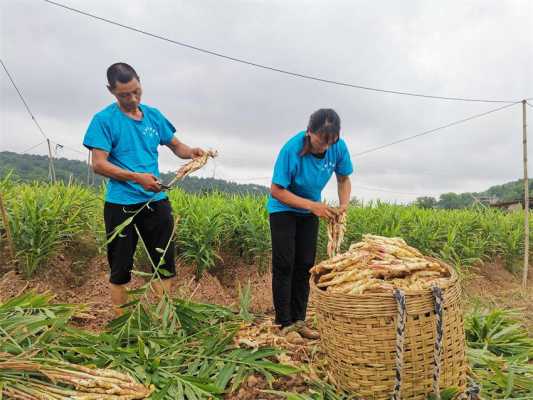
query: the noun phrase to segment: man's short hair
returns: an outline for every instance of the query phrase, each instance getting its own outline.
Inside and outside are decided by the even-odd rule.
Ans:
[[[107,77],[108,83],[111,89],[115,88],[117,82],[123,83],[127,83],[136,78],[140,83],[140,79],[134,68],[129,65],[125,63],[120,62],[111,65],[107,70]]]

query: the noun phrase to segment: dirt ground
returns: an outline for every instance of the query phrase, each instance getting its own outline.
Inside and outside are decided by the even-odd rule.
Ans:
[[[237,307],[239,302],[238,287],[249,284],[252,292],[251,311],[258,316],[258,321],[241,332],[236,339],[246,344],[251,343],[274,346],[285,350],[280,361],[291,364],[305,363],[308,368],[306,373],[280,379],[274,383],[273,390],[289,390],[301,393],[306,390],[308,380],[319,376],[323,378],[321,366],[323,359],[317,342],[304,341],[300,344],[292,344],[279,335],[272,319],[273,314],[270,273],[260,274],[255,266],[243,264],[239,259],[226,257],[224,265],[218,266],[197,281],[192,266],[177,265],[177,277],[173,286],[173,296],[231,307]],[[109,287],[107,262],[104,256],[90,258],[83,267],[73,261],[75,255],[64,254],[57,257],[30,280],[26,280],[18,273],[6,266],[0,266],[0,302],[28,290],[49,291],[53,293],[57,302],[84,303],[88,305],[91,318],[83,321],[82,327],[93,330],[102,330],[113,317],[112,309],[108,293]],[[524,320],[533,333],[533,280],[530,275],[528,291],[521,289],[520,277],[511,274],[498,262],[492,262],[472,269],[463,280],[463,289],[467,307],[509,307],[523,310]],[[280,399],[284,397],[262,393],[267,385],[262,377],[253,376],[235,393],[228,395],[226,399]],[[134,275],[130,287],[137,288],[144,283],[144,279]]]
[[[503,267],[501,262],[495,261],[474,268],[463,280],[463,291],[465,302],[467,307],[482,307],[491,308],[496,307],[517,309],[522,311],[523,321],[533,335],[533,274],[531,265],[530,270],[527,288],[524,290],[521,284],[522,280],[521,276],[513,274]]]
[[[107,262],[104,256],[95,257],[88,262],[83,271],[73,268],[73,261],[67,256],[61,255],[54,258],[47,267],[37,272],[33,278],[27,280],[20,274],[14,270],[5,268],[0,274],[0,302],[29,290],[40,292],[48,291],[54,294],[56,302],[82,303],[87,304],[95,320],[87,321],[89,329],[102,329],[113,316],[109,295],[108,268]],[[177,278],[173,284],[173,295],[199,302],[211,303],[227,306],[238,306],[238,281],[245,285],[249,282],[252,289],[252,296],[251,311],[257,314],[264,314],[272,311],[272,297],[270,291],[270,276],[266,274],[260,274],[253,270],[253,266],[238,265],[228,265],[223,268],[219,268],[213,273],[206,273],[199,281],[195,279],[194,268],[177,264]],[[142,286],[146,280],[134,274],[128,288],[133,289]]]
[[[251,325],[244,328],[237,338],[237,342],[246,346],[254,345],[271,346],[284,349],[279,361],[288,364],[295,365],[302,362],[308,363],[317,356],[319,343],[305,340],[297,345],[287,342],[286,338],[280,336],[278,327],[274,325],[270,274],[261,274],[252,266],[239,263],[239,260],[227,257],[226,263],[205,274],[199,281],[195,279],[194,268],[177,264],[177,276],[172,289],[172,296],[189,299],[198,302],[212,303],[237,309],[239,302],[239,281],[242,286],[250,285],[252,296],[250,311],[257,315],[258,319]],[[112,307],[109,297],[108,266],[105,256],[91,258],[81,271],[67,254],[56,257],[45,267],[29,280],[8,266],[0,264],[0,303],[25,291],[50,292],[55,296],[54,300],[59,303],[82,303],[87,305],[89,318],[76,322],[77,326],[96,331],[102,330],[113,317]],[[263,393],[264,389],[302,392],[306,390],[308,375],[298,375],[279,378],[270,389],[262,376],[251,376],[236,392],[226,396],[227,400],[280,399],[285,397]],[[134,275],[128,287],[132,289],[140,287],[145,283],[144,278]]]

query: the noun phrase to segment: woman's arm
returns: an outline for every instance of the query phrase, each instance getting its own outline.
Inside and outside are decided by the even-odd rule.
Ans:
[[[326,204],[319,202],[315,202],[311,200],[298,196],[294,194],[288,190],[276,184],[272,183],[271,186],[271,192],[272,196],[281,202],[291,207],[304,209],[308,210],[318,217],[333,218],[334,214],[331,210]]]
[[[346,211],[350,200],[351,192],[351,181],[349,176],[336,175],[338,185],[339,207],[342,212]]]

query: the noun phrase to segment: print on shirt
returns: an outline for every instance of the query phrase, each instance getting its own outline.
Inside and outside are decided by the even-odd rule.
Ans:
[[[143,131],[142,134],[151,138],[154,137],[155,137],[159,138],[159,134],[157,130],[150,126],[146,126]]]
[[[329,173],[333,171],[335,167],[335,162],[331,161],[327,162],[326,161],[323,165],[319,166],[319,170],[321,171],[325,171]]]

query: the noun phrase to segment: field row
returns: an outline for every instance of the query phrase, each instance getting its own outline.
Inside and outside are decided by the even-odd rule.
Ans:
[[[360,239],[363,233],[403,237],[409,244],[418,248],[423,252],[443,259],[460,269],[494,257],[501,257],[510,269],[519,268],[523,245],[523,215],[519,213],[505,213],[499,210],[487,208],[459,210],[437,210],[381,203],[375,203],[361,207],[349,207],[344,247]],[[17,184],[6,179],[0,185],[6,206],[19,266],[28,277],[70,242],[91,241],[97,244],[95,248],[102,249],[105,244],[103,221],[103,191],[98,192],[82,186],[57,184]],[[179,218],[176,234],[177,255],[185,262],[195,265],[199,274],[215,265],[225,255],[237,255],[248,263],[263,269],[268,268],[270,251],[270,233],[264,197],[216,193],[195,195],[173,190],[170,197],[175,216]],[[325,225],[321,223],[317,256],[325,258],[327,238]]]

